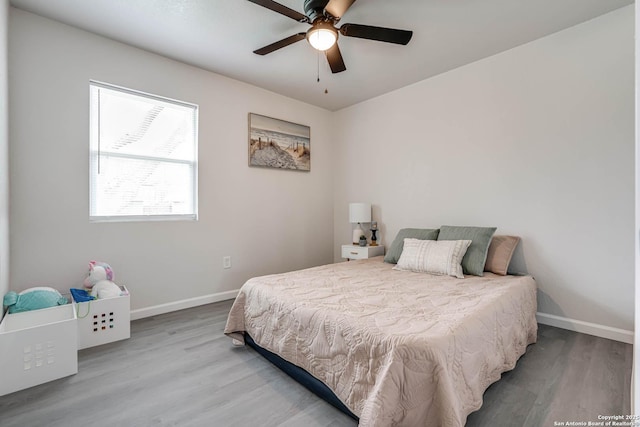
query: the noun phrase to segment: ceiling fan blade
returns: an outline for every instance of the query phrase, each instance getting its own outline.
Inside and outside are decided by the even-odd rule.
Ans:
[[[344,63],[343,58],[340,51],[337,42],[329,49],[325,51],[326,56],[331,69],[333,74],[338,73],[346,70],[346,67]]]
[[[301,13],[287,7],[272,0],[247,0],[256,4],[286,16],[295,20],[299,22],[307,22],[309,21],[307,17]]]
[[[254,51],[255,54],[261,55],[265,55],[299,41],[305,39],[307,33],[299,33],[276,42],[266,46]]]
[[[411,40],[413,32],[411,31],[388,28],[348,23],[341,26],[339,30],[342,35],[350,37],[362,38],[372,40],[405,45]]]
[[[351,6],[356,0],[330,0],[325,7],[325,11],[335,18],[339,20],[344,14]]]

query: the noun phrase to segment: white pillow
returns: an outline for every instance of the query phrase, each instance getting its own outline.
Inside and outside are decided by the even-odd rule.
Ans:
[[[403,251],[397,264],[394,269],[399,270],[419,272],[424,272],[437,275],[448,275],[460,278],[464,278],[461,262],[472,240],[444,240],[440,241],[430,240],[422,240],[410,238],[405,238]]]

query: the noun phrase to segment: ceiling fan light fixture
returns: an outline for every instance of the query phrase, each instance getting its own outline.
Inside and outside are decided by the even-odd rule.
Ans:
[[[338,36],[337,30],[330,23],[324,22],[318,22],[307,32],[306,36],[307,40],[311,45],[314,48],[320,51],[325,51],[331,48],[336,43]]]

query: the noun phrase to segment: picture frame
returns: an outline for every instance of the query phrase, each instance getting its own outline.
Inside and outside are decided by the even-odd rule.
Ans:
[[[310,172],[311,148],[310,127],[308,126],[249,112],[248,120],[249,126],[248,148],[249,166],[301,171]]]

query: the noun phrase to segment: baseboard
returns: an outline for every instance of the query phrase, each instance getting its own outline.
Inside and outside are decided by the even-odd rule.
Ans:
[[[196,297],[158,305],[134,310],[130,311],[131,320],[135,320],[171,312],[198,306],[217,302],[232,299],[236,297],[239,291],[240,290],[233,290]]]
[[[536,315],[538,323],[596,336],[617,341],[633,344],[634,338],[634,332],[602,325],[592,323],[559,316],[538,312]]]

